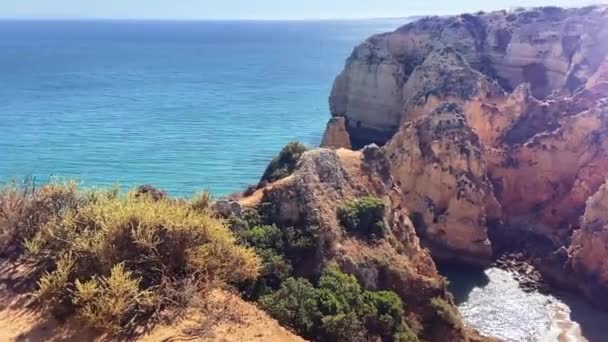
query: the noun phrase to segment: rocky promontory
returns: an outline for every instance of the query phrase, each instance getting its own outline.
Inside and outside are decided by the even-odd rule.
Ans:
[[[428,17],[406,25],[392,32],[373,36],[354,49],[343,71],[336,79],[330,99],[332,119],[325,136],[336,137],[357,149],[371,143],[380,145],[395,183],[404,196],[403,205],[408,209],[419,237],[435,259],[448,258],[479,265],[505,251],[523,253],[556,282],[581,289],[591,297],[597,297],[608,284],[605,267],[607,245],[600,211],[608,170],[608,34],[608,6],[590,6],[576,9],[549,7],[443,17]],[[326,147],[346,147],[333,139]]]

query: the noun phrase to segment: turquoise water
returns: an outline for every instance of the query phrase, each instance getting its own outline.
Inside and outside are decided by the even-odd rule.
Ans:
[[[308,145],[318,145],[329,114],[327,99],[333,81],[353,47],[371,34],[396,29],[405,20],[392,20],[298,22],[192,22],[100,21],[82,22],[0,21],[0,177],[0,182],[32,175],[41,180],[52,176],[78,179],[86,185],[105,186],[118,183],[127,187],[149,182],[175,195],[187,195],[202,189],[221,195],[236,191],[258,180],[269,159],[289,140],[299,140]]]

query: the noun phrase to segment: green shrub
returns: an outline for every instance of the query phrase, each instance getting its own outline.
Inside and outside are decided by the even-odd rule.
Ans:
[[[261,215],[257,210],[245,210],[242,218],[231,217],[228,222],[244,244],[254,248],[262,260],[263,264],[260,277],[253,281],[248,281],[240,285],[241,292],[248,300],[255,300],[278,289],[282,282],[292,275],[295,266],[310,258],[316,247],[316,231],[314,227],[305,226],[300,228],[288,227],[280,228],[273,224],[266,224],[272,221],[265,215]]]
[[[241,288],[247,298],[254,300],[275,290],[280,286],[281,282],[288,278],[291,274],[293,269],[290,261],[285,258],[285,253],[283,232],[274,225],[262,225],[242,230],[239,235],[245,245],[253,247],[261,258],[262,262],[262,267],[260,275],[257,279],[241,284]]]
[[[321,316],[318,305],[318,292],[307,280],[290,278],[283,282],[279,290],[272,294],[262,297],[259,301],[260,306],[283,325],[290,327],[300,334],[307,337],[314,336],[315,329],[319,324]]]
[[[84,204],[50,220],[37,233],[26,245],[32,257],[50,270],[39,280],[39,289],[36,296],[42,304],[56,314],[68,314],[74,312],[88,323],[111,333],[126,333],[158,311],[176,304],[169,294],[179,292],[180,284],[189,283],[198,284],[200,290],[204,290],[209,283],[235,283],[258,277],[260,265],[259,258],[252,249],[241,246],[223,222],[213,217],[208,212],[195,210],[186,202],[132,194],[127,196],[93,196]]]
[[[292,328],[304,337],[321,341],[361,341],[379,339],[383,341],[418,341],[416,335],[406,323],[402,300],[394,293],[385,291],[374,292],[364,290],[354,276],[345,274],[339,270],[337,266],[329,266],[324,270],[316,288],[306,280],[290,278],[284,282],[279,290],[260,299],[260,305],[281,323]]]
[[[269,182],[271,183],[291,175],[294,171],[299,160],[303,153],[307,151],[307,148],[302,144],[298,142],[290,142],[282,149],[278,156],[273,159],[268,166],[263,175],[261,182]]]
[[[330,341],[337,341],[360,342],[367,341],[366,336],[366,330],[363,323],[356,313],[351,311],[347,314],[339,314],[331,316],[326,316],[322,318],[322,329],[324,332],[324,336],[319,340]]]
[[[337,212],[338,218],[341,224],[349,232],[363,236],[372,239],[383,238],[386,234],[386,227],[384,223],[385,204],[382,199],[374,197],[362,197],[358,199],[346,202],[339,206]]]

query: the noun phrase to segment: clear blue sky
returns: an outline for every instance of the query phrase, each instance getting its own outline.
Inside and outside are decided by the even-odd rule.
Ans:
[[[525,7],[545,5],[578,6],[595,3],[603,3],[607,0],[400,0],[0,0],[0,17],[5,18],[136,18],[149,19],[153,18],[164,19],[296,19],[402,17],[411,15],[446,14],[518,7]]]

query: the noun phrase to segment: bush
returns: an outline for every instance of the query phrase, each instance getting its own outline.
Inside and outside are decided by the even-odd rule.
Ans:
[[[69,210],[77,208],[86,201],[86,197],[78,193],[77,184],[73,182],[65,183],[50,183],[37,189],[33,180],[27,180],[23,184],[11,183],[0,189],[0,254],[12,254],[7,256],[16,257],[20,255],[23,250],[23,243],[34,236],[49,220],[65,215]]]
[[[288,278],[282,285],[280,289],[271,295],[264,296],[259,301],[260,306],[282,324],[291,327],[297,332],[304,336],[313,336],[315,327],[318,326],[321,315],[318,306],[318,293],[309,281],[301,279]]]
[[[136,322],[152,313],[158,300],[157,295],[154,291],[141,289],[140,280],[133,277],[132,272],[127,271],[123,264],[117,264],[111,269],[109,277],[95,278],[85,282],[81,282],[77,278],[74,284],[75,290],[72,298],[73,304],[79,308],[78,313],[81,319],[89,323],[94,328],[116,334],[121,332],[133,322]]]
[[[329,266],[324,271],[316,288],[306,280],[290,278],[284,282],[279,290],[260,299],[260,305],[281,323],[292,328],[298,333],[307,338],[322,341],[361,341],[379,339],[383,341],[418,341],[416,335],[406,323],[402,300],[394,293],[386,291],[375,292],[364,290],[354,276],[343,273],[335,266]]]
[[[298,142],[290,142],[281,150],[280,154],[271,161],[264,173],[261,182],[267,182],[271,183],[291,175],[294,171],[299,160],[303,153],[307,151],[307,148],[302,144]]]
[[[291,275],[293,269],[290,261],[286,259],[284,246],[283,233],[275,225],[261,225],[245,229],[238,234],[246,245],[254,247],[257,253],[262,258],[262,268],[260,277],[253,281],[247,282],[241,286],[246,297],[250,299],[255,300],[277,289],[283,281]]]
[[[371,239],[383,238],[386,234],[386,227],[384,223],[385,204],[382,199],[374,197],[362,197],[358,199],[346,202],[339,206],[337,212],[338,218],[341,224],[349,232],[361,235]]]
[[[313,254],[316,249],[316,228],[307,226],[299,228],[291,227],[280,228],[273,224],[268,224],[272,221],[266,215],[262,215],[256,210],[248,209],[243,212],[242,218],[231,217],[228,221],[232,230],[236,232],[243,244],[254,248],[262,260],[263,265],[260,277],[254,281],[249,281],[239,286],[246,299],[255,300],[278,289],[283,281],[292,275],[294,268],[299,266]]]
[[[195,210],[188,203],[133,194],[126,196],[95,196],[83,205],[51,220],[26,244],[30,253],[40,264],[46,265],[49,271],[40,279],[37,297],[43,305],[59,316],[74,312],[88,323],[111,333],[130,333],[133,328],[161,310],[175,304],[175,300],[169,295],[179,292],[176,288],[185,283],[198,284],[200,290],[204,290],[207,284],[218,282],[238,283],[258,276],[260,260],[253,250],[240,245],[227,227],[207,213]]]
[[[431,305],[436,312],[436,313],[441,319],[449,324],[454,327],[460,327],[461,321],[459,314],[455,308],[442,298],[436,297],[431,300]]]

